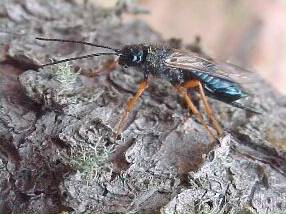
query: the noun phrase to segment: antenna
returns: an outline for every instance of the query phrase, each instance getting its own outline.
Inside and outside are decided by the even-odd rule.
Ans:
[[[109,55],[119,55],[115,53],[95,53],[93,54],[85,55],[77,57],[68,58],[60,60],[45,64],[39,66],[39,68],[42,68],[48,66],[57,64],[65,62],[72,61],[80,59],[89,58],[98,56]]]
[[[91,46],[103,48],[109,49],[115,51],[116,53],[120,53],[120,49],[113,48],[108,46],[96,44],[95,43],[91,43],[82,41],[72,40],[59,39],[53,38],[48,38],[36,37],[35,39],[43,41],[55,41],[60,42],[75,43]]]

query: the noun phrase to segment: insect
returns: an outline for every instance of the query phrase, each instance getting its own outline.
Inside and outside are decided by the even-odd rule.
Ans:
[[[197,119],[197,120],[203,124],[211,138],[215,140],[222,135],[223,131],[213,112],[207,100],[207,96],[239,108],[249,111],[257,113],[255,109],[242,105],[237,101],[249,95],[242,86],[244,77],[251,76],[251,72],[228,63],[218,63],[212,60],[208,59],[190,51],[180,50],[170,48],[162,46],[139,44],[131,45],[125,45],[122,49],[118,49],[102,45],[79,41],[57,39],[39,38],[35,39],[46,41],[71,42],[103,48],[112,51],[105,53],[97,53],[71,58],[60,60],[42,65],[41,67],[52,65],[68,61],[105,55],[113,55],[118,56],[118,64],[125,67],[136,67],[138,71],[143,73],[144,77],[137,90],[134,96],[129,99],[127,105],[123,114],[117,125],[116,137],[122,132],[127,121],[129,115],[137,104],[139,98],[148,87],[150,75],[167,80],[174,86],[187,103],[188,107]],[[189,91],[194,89],[197,90],[201,98],[210,122],[217,133],[212,132],[195,105],[193,103]]]

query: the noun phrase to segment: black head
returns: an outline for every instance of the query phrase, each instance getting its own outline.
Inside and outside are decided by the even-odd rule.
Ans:
[[[119,65],[124,66],[138,66],[145,62],[147,54],[148,54],[148,47],[143,45],[127,45],[129,46],[125,46],[120,52],[119,61],[118,60]]]

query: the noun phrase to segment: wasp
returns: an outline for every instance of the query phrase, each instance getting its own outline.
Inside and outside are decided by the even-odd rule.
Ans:
[[[210,97],[230,105],[252,112],[259,113],[255,109],[243,105],[238,102],[240,99],[249,96],[248,92],[242,87],[244,78],[251,76],[252,72],[229,63],[216,62],[216,60],[210,59],[190,51],[170,48],[165,46],[140,44],[129,45],[125,45],[122,49],[118,49],[103,45],[80,41],[56,39],[44,38],[35,38],[44,41],[53,41],[78,43],[86,45],[93,46],[109,50],[109,52],[97,53],[56,61],[42,65],[41,67],[47,66],[69,61],[86,58],[105,55],[112,55],[117,56],[116,62],[125,68],[132,67],[136,67],[136,70],[143,73],[144,78],[140,84],[135,94],[128,101],[124,112],[117,125],[116,138],[121,134],[127,121],[129,115],[137,104],[139,98],[149,86],[149,75],[163,79],[170,82],[184,99],[189,109],[197,119],[206,129],[209,135],[215,141],[224,133],[210,106],[207,97]],[[192,101],[190,90],[196,90],[199,94],[202,101],[208,117],[216,133],[212,132],[208,125],[204,120],[202,115]]]

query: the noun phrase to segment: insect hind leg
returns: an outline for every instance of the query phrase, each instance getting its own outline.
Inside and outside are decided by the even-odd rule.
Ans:
[[[202,114],[201,114],[193,103],[190,97],[190,96],[187,91],[187,90],[188,89],[183,86],[176,86],[177,91],[182,95],[186,102],[189,108],[201,124],[203,124],[203,125],[207,131],[210,138],[212,142],[216,142],[217,140],[217,139],[216,135],[212,133],[207,124],[204,120]]]
[[[223,132],[221,127],[213,112],[213,111],[209,104],[207,100],[207,98],[204,92],[204,90],[200,81],[198,80],[191,80],[182,85],[184,86],[183,87],[187,89],[194,88],[198,87],[199,91],[199,92],[209,119],[213,125],[219,137],[220,136],[221,136]]]

